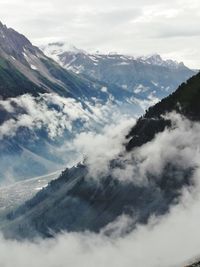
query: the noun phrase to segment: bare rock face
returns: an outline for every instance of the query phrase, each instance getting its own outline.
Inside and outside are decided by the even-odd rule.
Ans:
[[[86,97],[97,96],[98,90],[94,90],[95,82],[89,81],[91,80],[82,79],[64,69],[54,61],[43,54],[43,52],[37,47],[31,44],[31,42],[23,35],[10,28],[8,28],[1,23],[0,26],[0,78],[1,82],[0,89],[0,97],[5,98],[18,96],[27,93],[34,95],[38,95],[40,93],[45,93],[53,92],[66,97],[70,96],[76,98],[85,96]],[[102,85],[95,85],[99,87],[99,93]]]
[[[24,36],[21,34],[10,28],[7,28],[7,26],[1,23],[0,26],[0,46],[2,50],[6,53],[10,55],[15,55],[19,57],[17,58],[23,57],[23,53],[25,49],[30,49],[33,53],[36,52],[37,48],[32,46],[31,42]]]
[[[79,74],[111,84],[115,85],[121,88],[122,91],[128,91],[133,92],[137,95],[135,96],[146,97],[152,92],[154,97],[162,98],[168,95],[174,91],[181,83],[189,78],[197,72],[189,69],[181,62],[181,63],[171,60],[163,60],[160,55],[157,54],[148,56],[136,57],[114,53],[107,54],[97,53],[88,53],[73,46],[68,46],[64,43],[52,43],[42,47],[43,51],[49,56],[50,56],[56,60],[65,68]]]

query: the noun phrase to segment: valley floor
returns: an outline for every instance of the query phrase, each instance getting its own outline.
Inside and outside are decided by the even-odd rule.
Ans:
[[[0,187],[0,215],[6,211],[10,210],[23,203],[27,200],[35,195],[38,191],[47,186],[48,183],[52,180],[57,178],[61,172],[61,170],[57,171],[43,176],[35,177],[31,179],[20,181],[7,186],[4,186]]]

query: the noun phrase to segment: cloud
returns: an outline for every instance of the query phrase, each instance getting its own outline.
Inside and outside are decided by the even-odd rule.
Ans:
[[[6,100],[0,100],[0,107],[8,113],[9,115],[8,119],[3,122],[0,126],[0,139],[3,139],[5,137],[12,137],[16,135],[20,129],[25,128],[29,129],[30,131],[34,131],[42,129],[47,131],[49,138],[54,139],[63,135],[65,131],[73,132],[74,125],[78,120],[84,125],[83,129],[84,129],[92,125],[91,124],[95,122],[100,124],[106,121],[109,113],[112,108],[112,104],[107,103],[103,105],[99,103],[94,103],[94,104],[87,102],[87,108],[84,108],[82,104],[73,99],[69,98],[64,98],[54,94],[44,94],[37,97],[33,97],[29,95],[23,95],[17,98],[13,98]]]
[[[26,241],[22,242],[12,241],[5,240],[1,237],[0,248],[1,255],[0,262],[1,267],[10,267],[14,265],[18,267],[23,267],[28,266],[33,267],[40,266],[57,267],[72,266],[77,267],[90,266],[101,266],[108,267],[112,266],[121,267],[130,267],[134,265],[139,267],[143,267],[147,266],[151,267],[160,266],[164,267],[175,266],[184,266],[187,261],[194,260],[199,255],[200,239],[198,234],[200,213],[199,210],[200,201],[199,196],[200,190],[199,186],[193,191],[184,191],[183,196],[179,205],[171,209],[170,213],[163,217],[159,218],[152,218],[146,226],[138,226],[136,230],[124,237],[108,237],[102,234],[82,233],[63,233],[51,240],[38,240],[34,243]],[[118,220],[118,228],[122,228],[124,224],[127,225],[128,219],[122,218],[121,222]]]
[[[142,100],[142,99],[137,98],[133,97],[130,99],[132,103],[138,104],[143,110],[144,112],[149,108],[147,107],[153,106],[161,100],[152,94],[154,93],[150,93],[148,97],[147,98]],[[141,87],[138,87],[136,90],[141,90]],[[138,91],[136,91],[137,94]]]
[[[190,169],[194,169],[199,168],[200,154],[200,140],[199,136],[200,128],[200,124],[192,122],[178,114],[174,113],[169,113],[166,118],[172,120],[173,127],[172,129],[168,129],[156,135],[156,136],[152,141],[145,144],[142,147],[136,148],[131,152],[121,158],[119,156],[120,168],[115,168],[111,171],[113,176],[126,182],[126,180],[131,181],[136,184],[145,185],[143,184],[148,184],[149,175],[154,177],[161,178],[166,170],[166,167],[170,164],[180,170],[180,174],[176,173],[177,179],[184,179],[183,173]]]
[[[177,266],[185,266],[186,262],[195,260],[200,254],[199,248],[200,244],[199,232],[200,212],[199,208],[200,204],[200,184],[199,180],[200,172],[200,148],[199,150],[200,139],[199,135],[200,129],[200,123],[196,122],[192,122],[181,116],[175,113],[167,114],[167,119],[171,119],[173,126],[171,130],[167,129],[163,132],[158,134],[152,141],[146,144],[130,153],[125,162],[127,166],[136,166],[130,173],[128,169],[124,168],[124,172],[118,174],[122,180],[126,177],[132,177],[132,182],[136,183],[140,182],[144,183],[148,173],[155,175],[159,178],[162,174],[163,169],[168,163],[173,164],[183,170],[193,168],[194,171],[191,178],[196,186],[182,187],[181,196],[176,203],[179,203],[172,206],[169,212],[163,216],[150,218],[146,225],[139,225],[132,232],[127,235],[122,235],[132,222],[132,218],[126,216],[122,214],[116,221],[109,225],[98,234],[94,234],[89,232],[81,233],[62,233],[54,239],[48,240],[37,240],[34,242],[5,240],[1,236],[0,249],[0,266],[10,267],[14,265],[18,267],[24,267],[28,265],[31,267],[41,266],[56,267],[72,266],[77,267],[89,266],[120,267],[131,267],[134,265],[140,267],[151,267],[160,266],[164,267]],[[120,148],[123,140],[117,133],[124,131],[129,125],[129,121],[124,121],[117,127],[107,126],[103,131],[104,135],[97,134],[96,136],[90,133],[81,136],[74,142],[78,148],[82,147],[83,151],[87,150],[91,157],[98,159],[102,148],[107,161],[117,153],[118,147]],[[115,234],[110,237],[104,234],[111,229],[115,229]],[[176,172],[172,177],[175,179],[182,179]],[[102,168],[101,163],[98,168]],[[95,161],[90,164],[96,164]],[[85,141],[88,146],[84,145]]]
[[[89,168],[89,175],[92,177],[98,177],[101,175],[107,174],[109,170],[109,162],[125,149],[124,143],[126,142],[125,137],[127,133],[130,129],[135,123],[135,119],[133,117],[132,119],[126,116],[121,115],[120,119],[110,125],[106,125],[99,133],[96,133],[91,131],[78,134],[73,141],[72,146],[75,151],[79,151],[86,159],[87,164]]]
[[[89,175],[96,179],[109,174],[123,182],[132,182],[138,185],[144,185],[148,184],[149,175],[157,178],[162,177],[164,172],[166,171],[166,167],[170,164],[180,171],[179,175],[176,171],[176,179],[184,179],[183,173],[190,169],[195,169],[199,167],[200,157],[200,136],[199,138],[200,127],[199,123],[192,122],[179,114],[171,112],[163,118],[172,122],[173,128],[165,129],[165,131],[158,133],[152,141],[145,144],[141,147],[135,148],[131,153],[126,153],[124,144],[129,141],[124,138],[135,123],[135,119],[121,115],[120,119],[110,125],[107,125],[99,132],[90,131],[77,134],[72,143],[68,144],[65,148],[66,150],[70,148],[75,151],[81,153],[89,168]],[[117,166],[110,169],[110,161],[113,159],[117,159]]]
[[[119,152],[119,147],[114,146],[114,142],[117,138],[121,139],[124,134],[122,127],[121,129],[122,133],[121,137],[118,124],[124,120],[124,127],[126,127],[129,116],[126,116],[127,110],[123,111],[123,106],[118,106],[109,101],[103,104],[96,99],[82,103],[70,98],[64,98],[54,94],[44,94],[37,97],[26,95],[5,100],[0,100],[0,108],[7,112],[3,122],[0,126],[0,181],[5,183],[28,178],[45,174],[71,166],[82,160],[82,156],[90,151],[92,147],[96,150],[94,146],[99,144],[102,148],[109,143],[108,138],[111,137],[113,146],[108,154],[110,158]],[[87,141],[88,149],[86,143],[81,147],[84,140]],[[108,127],[104,129],[105,125],[110,125],[110,130]],[[92,146],[90,139],[93,139],[94,145]],[[116,132],[111,136],[112,129]],[[131,118],[129,124],[134,123]],[[96,157],[101,153],[97,152]]]

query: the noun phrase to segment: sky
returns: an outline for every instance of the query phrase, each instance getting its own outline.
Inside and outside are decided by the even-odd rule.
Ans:
[[[64,41],[75,46],[89,51],[114,52],[124,53],[134,55],[158,53],[165,58],[170,58],[185,62],[189,66],[193,68],[200,68],[200,53],[199,49],[200,35],[200,0],[170,0],[166,1],[160,0],[91,0],[22,0],[0,0],[0,20],[8,26],[14,28],[27,36],[35,45],[40,45],[56,41]]]

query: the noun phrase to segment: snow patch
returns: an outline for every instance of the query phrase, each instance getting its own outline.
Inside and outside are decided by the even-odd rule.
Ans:
[[[105,86],[101,88],[101,91],[107,93],[108,91],[107,86],[106,88]]]

